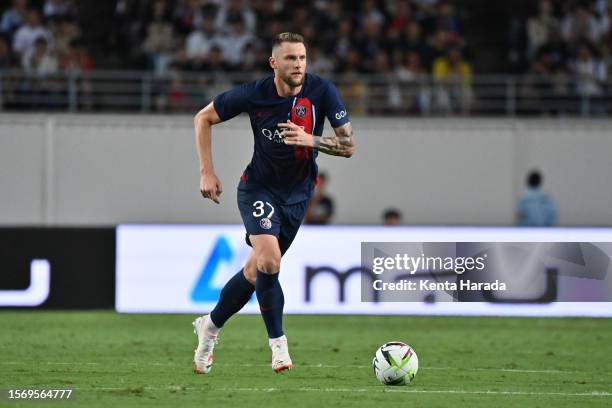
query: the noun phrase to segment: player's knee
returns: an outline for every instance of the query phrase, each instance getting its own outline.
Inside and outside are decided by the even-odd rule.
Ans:
[[[257,274],[257,265],[255,261],[251,262],[250,263],[250,259],[245,265],[243,271],[243,273],[245,277],[250,283],[254,285],[256,280]]]
[[[279,272],[280,268],[280,254],[269,254],[260,254],[257,259],[257,267],[259,271],[266,273],[271,274]]]

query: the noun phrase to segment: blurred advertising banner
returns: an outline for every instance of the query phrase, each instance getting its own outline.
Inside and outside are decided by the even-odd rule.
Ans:
[[[112,308],[114,303],[115,271],[115,228],[58,228],[17,227],[13,228],[0,228],[0,307],[23,308],[78,309]]]
[[[320,227],[304,226],[282,261],[280,279],[285,293],[285,313],[448,315],[569,316],[612,316],[612,280],[609,273],[612,250],[612,229],[555,228],[551,229],[456,227]],[[235,225],[179,226],[122,225],[117,228],[116,310],[128,313],[202,313],[212,309],[225,282],[242,267],[250,251],[244,240],[244,227]],[[254,296],[242,311],[248,313],[259,313]]]

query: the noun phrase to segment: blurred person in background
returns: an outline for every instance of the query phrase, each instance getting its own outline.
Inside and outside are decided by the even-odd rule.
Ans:
[[[361,59],[361,66],[366,72],[371,73],[375,71],[376,67],[376,59],[380,52],[384,51],[384,39],[382,29],[383,27],[374,19],[370,19],[365,22],[362,33],[359,35],[357,44]]]
[[[69,49],[72,43],[79,40],[81,36],[81,32],[77,23],[70,19],[65,19],[56,25],[53,31],[53,38],[54,50],[57,55],[61,59],[63,55],[69,52]]]
[[[320,48],[316,44],[311,44],[309,50],[309,71],[318,75],[326,76],[332,74],[335,68],[334,61],[322,52]]]
[[[409,113],[427,113],[430,111],[431,97],[431,90],[427,83],[428,75],[421,63],[421,57],[417,52],[411,51],[406,54],[403,58],[403,64],[397,67],[395,71],[395,75],[400,85],[402,101],[401,105],[407,107]]]
[[[365,22],[371,19],[377,22],[381,26],[383,26],[385,22],[385,17],[378,7],[376,0],[365,0],[361,2],[361,7],[357,18],[360,25],[363,26]]]
[[[204,16],[204,12],[200,0],[178,0],[178,2],[174,9],[173,18],[175,27],[180,34],[187,35],[195,29],[201,26]]]
[[[562,30],[563,36],[568,43],[572,46],[582,41],[587,41],[594,44],[599,42],[602,32],[602,27],[589,6],[588,3],[578,2],[564,18],[562,24]]]
[[[389,208],[384,211],[382,215],[383,221],[383,225],[388,226],[396,226],[401,225],[402,218],[401,213],[400,211],[394,208]]]
[[[25,79],[21,82],[20,90],[28,92],[32,98],[33,106],[48,108],[58,107],[62,102],[61,94],[64,87],[63,81],[60,81],[53,77],[59,72],[59,65],[56,57],[49,47],[47,40],[43,37],[40,37],[35,40],[34,46],[27,51],[22,58],[22,66],[23,70],[32,76]]]
[[[241,68],[243,53],[246,46],[255,42],[255,37],[247,31],[243,18],[239,15],[235,15],[228,20],[229,27],[229,31],[218,40],[223,53],[223,57],[226,63],[233,69],[237,70]]]
[[[25,72],[34,74],[38,77],[45,77],[57,73],[59,69],[58,61],[53,52],[49,48],[47,41],[44,37],[40,37],[35,40],[35,45],[25,53],[22,59],[22,66]]]
[[[43,15],[46,20],[60,19],[72,16],[74,14],[74,10],[71,1],[67,0],[46,0],[43,7]]]
[[[602,95],[607,78],[606,68],[602,61],[594,57],[592,48],[584,42],[578,47],[577,56],[570,64],[576,82],[576,91],[578,95],[590,97]]]
[[[461,25],[459,21],[455,15],[455,11],[453,5],[448,1],[441,1],[438,5],[437,10],[437,14],[435,18],[435,28],[438,30],[443,30],[448,33],[452,34],[453,38],[458,39],[462,33],[462,29]]]
[[[28,4],[27,0],[13,0],[11,8],[7,9],[3,12],[2,17],[0,23],[0,31],[7,34],[12,35],[20,26],[24,24],[27,18],[27,10]]]
[[[462,50],[458,47],[453,47],[448,52],[446,57],[439,57],[434,62],[432,74],[436,83],[435,92],[436,107],[445,112],[454,112],[459,111],[465,113],[469,111],[473,97],[472,95],[471,82],[472,70],[470,64],[464,60]]]
[[[219,38],[215,30],[214,23],[214,18],[211,16],[205,16],[200,27],[190,33],[186,40],[186,53],[192,68],[198,69],[202,67],[207,61],[212,47],[219,44]]]
[[[555,64],[553,54],[543,49],[539,53],[537,59],[533,62],[529,71],[523,78],[523,82],[520,91],[520,95],[523,99],[522,106],[529,112],[538,112],[544,114],[559,113],[558,109],[552,102],[561,98],[567,97],[570,93],[569,89],[568,78],[562,65]]]
[[[76,75],[81,74],[86,71],[90,71],[96,67],[93,59],[82,42],[81,40],[75,39],[70,42],[66,51],[59,56],[59,65],[62,72]]]
[[[41,24],[41,17],[39,11],[35,9],[29,9],[27,13],[27,22],[19,28],[15,33],[13,40],[13,51],[22,57],[27,54],[32,50],[37,39],[42,37],[46,42],[46,46],[50,46],[51,34],[48,29]]]
[[[559,31],[560,27],[560,23],[553,13],[553,5],[551,0],[540,0],[539,5],[539,13],[537,16],[529,18],[527,23],[528,53],[529,56],[534,56],[537,51],[550,40],[553,32]]]
[[[152,11],[151,21],[146,25],[146,37],[142,45],[142,49],[148,61],[149,67],[153,69],[155,73],[159,75],[164,74],[167,70],[167,65],[171,62],[176,43],[174,33],[174,28],[171,22],[170,13],[166,1],[162,0],[155,0],[151,6]]]
[[[249,2],[242,0],[228,0],[223,2],[216,15],[216,19],[215,24],[217,32],[224,34],[231,34],[231,24],[234,22],[239,20],[243,22],[244,25],[243,30],[250,35],[254,35],[257,22],[256,15],[250,7]]]
[[[10,49],[9,42],[6,36],[0,34],[0,70],[12,68],[14,64],[14,60]]]
[[[330,222],[334,214],[334,200],[327,194],[326,190],[328,182],[327,174],[324,172],[320,172],[316,182],[316,185],[314,194],[310,201],[305,217],[305,223],[313,225],[328,225]]]
[[[556,226],[557,222],[557,209],[555,204],[550,195],[545,192],[541,189],[542,179],[541,173],[536,170],[532,170],[528,175],[526,180],[528,189],[521,197],[518,202],[517,211],[517,220],[519,226],[532,227],[549,227]]]
[[[403,31],[397,42],[396,48],[401,51],[404,56],[410,53],[414,53],[418,54],[420,63],[422,65],[427,65],[429,57],[430,51],[423,37],[421,26],[416,22],[410,22]],[[404,63],[406,58],[401,58]]]

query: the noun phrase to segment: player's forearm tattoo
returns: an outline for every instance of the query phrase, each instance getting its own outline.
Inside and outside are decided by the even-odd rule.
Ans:
[[[315,148],[324,153],[337,156],[351,157],[355,149],[355,145],[353,139],[353,131],[350,123],[347,123],[339,128],[335,129],[336,133],[334,136],[327,136],[315,137]]]

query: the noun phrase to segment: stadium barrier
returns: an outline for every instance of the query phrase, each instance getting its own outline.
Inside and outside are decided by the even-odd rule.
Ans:
[[[330,77],[337,85],[352,115],[414,115],[418,116],[475,115],[513,116],[519,115],[606,116],[612,109],[612,95],[610,83],[593,84],[598,89],[589,93],[580,93],[586,79],[578,79],[569,76],[552,79],[527,75],[474,75],[467,79],[457,78],[437,79],[429,75],[411,75],[407,77],[392,73],[381,74],[335,75]],[[192,112],[206,103],[216,95],[232,86],[259,78],[270,73],[200,73],[173,71],[160,77],[149,71],[129,71],[99,70],[40,76],[17,70],[0,70],[0,110],[17,111],[100,112]]]
[[[317,158],[319,168],[329,175],[328,193],[335,201],[334,225],[379,224],[384,210],[392,206],[402,211],[404,223],[412,225],[513,225],[516,220],[516,203],[525,188],[525,176],[534,168],[543,171],[544,187],[558,204],[560,226],[609,226],[612,219],[612,192],[605,174],[612,174],[610,120],[557,119],[393,118],[372,117],[352,119],[357,146],[356,154],[348,160],[321,154]],[[166,115],[0,114],[0,226],[25,225],[66,226],[115,225],[124,223],[233,224],[241,222],[236,206],[236,185],[242,172],[252,155],[253,134],[247,117],[242,116],[215,127],[213,141],[215,169],[224,186],[220,206],[202,199],[199,193],[198,164],[194,143],[193,115]]]

